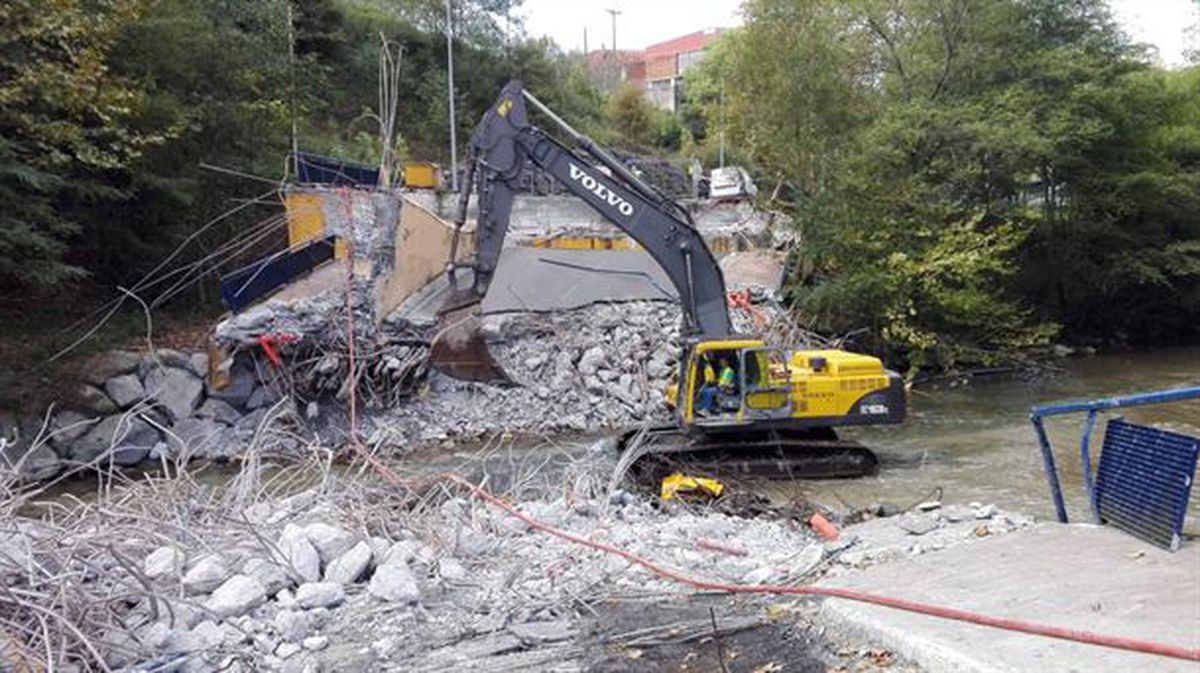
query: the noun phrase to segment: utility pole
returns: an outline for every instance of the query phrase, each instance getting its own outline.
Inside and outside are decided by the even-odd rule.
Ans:
[[[719,137],[719,168],[725,168],[725,88],[723,76],[721,77],[721,89],[719,103],[720,112],[719,117],[719,124],[720,128]]]
[[[458,182],[457,165],[454,79],[453,70],[452,25],[451,0],[446,0],[446,35],[447,47],[448,81],[449,122],[450,140],[451,168],[451,186],[453,192],[457,192],[459,188]]]
[[[286,5],[287,11],[287,33],[289,53],[289,109],[291,132],[292,165],[297,181],[299,178],[298,136],[297,127],[296,102],[296,76],[295,39],[294,22],[292,2],[288,1]],[[287,172],[285,163],[285,174]]]
[[[584,26],[583,31],[583,52],[586,58],[588,52],[588,35],[586,26]]]
[[[612,8],[604,10],[611,15],[612,35],[612,53],[615,61],[617,50],[617,43],[616,34],[617,36],[616,22],[617,16],[623,12]]]

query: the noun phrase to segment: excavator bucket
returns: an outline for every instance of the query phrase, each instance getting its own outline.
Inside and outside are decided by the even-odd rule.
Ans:
[[[431,343],[430,362],[435,368],[447,375],[461,380],[490,383],[500,385],[516,385],[493,357],[483,336],[480,302],[476,297],[465,297],[455,294],[448,298],[439,311],[438,330]]]

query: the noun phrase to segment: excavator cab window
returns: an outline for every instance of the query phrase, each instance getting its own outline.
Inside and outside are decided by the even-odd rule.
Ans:
[[[787,417],[791,415],[790,374],[788,367],[787,352],[776,348],[748,348],[740,353],[744,376],[742,390],[746,414],[749,418],[766,418]]]
[[[741,393],[743,377],[741,375],[742,361],[736,349],[706,351],[693,359],[688,371],[694,383],[692,387],[692,404],[696,416],[705,417],[735,415],[741,410]]]

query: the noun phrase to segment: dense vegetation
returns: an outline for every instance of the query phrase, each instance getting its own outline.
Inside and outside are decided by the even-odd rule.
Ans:
[[[52,297],[73,296],[79,288],[129,286],[211,218],[256,197],[263,200],[206,232],[179,261],[197,256],[278,208],[271,185],[284,177],[292,119],[298,123],[299,148],[352,159],[378,162],[378,77],[381,34],[403,48],[398,125],[400,156],[448,162],[448,117],[444,2],[427,0],[16,0],[0,5],[0,194],[7,206],[0,211],[0,287],[12,301],[30,293]],[[587,80],[577,59],[568,59],[551,42],[524,39],[518,22],[508,22],[500,10],[520,5],[508,0],[455,0],[457,130],[462,143],[504,82],[514,75],[525,79],[554,107],[587,129],[600,123],[604,101]],[[203,168],[203,164],[262,178],[253,180]],[[294,60],[289,45],[289,13],[294,30]],[[279,244],[282,233],[266,242]]]
[[[689,80],[692,108],[698,110],[709,139],[722,127],[731,145],[769,181],[784,180],[786,205],[798,215],[804,239],[792,295],[826,329],[842,331],[865,327],[899,358],[919,367],[994,361],[1016,348],[1057,338],[1102,342],[1156,342],[1200,333],[1200,67],[1164,72],[1118,31],[1104,3],[1063,0],[748,0],[744,27],[730,33],[698,75]]]
[[[744,26],[726,34],[704,64],[688,73],[687,98],[678,117],[653,109],[633,86],[604,97],[588,81],[579,57],[524,35],[510,0],[455,0],[454,28],[459,144],[505,80],[518,75],[564,117],[609,145],[714,161],[722,133],[730,160],[747,165],[759,178],[764,202],[795,215],[802,243],[790,290],[798,308],[823,329],[839,333],[867,327],[871,346],[917,368],[993,362],[1022,347],[1062,339],[1074,342],[1156,342],[1195,336],[1200,329],[1200,67],[1163,71],[1117,30],[1103,2],[1063,0],[746,0]],[[376,118],[380,35],[403,47],[397,150],[404,157],[448,161],[444,3],[434,0],[12,0],[0,5],[0,273],[6,303],[31,301],[75,312],[79,296],[100,296],[137,280],[215,215],[242,205],[238,213],[202,234],[177,262],[197,258],[276,209],[273,184],[284,178],[293,120],[303,149],[372,162],[380,157]],[[203,168],[203,164],[257,176],[257,180]],[[151,299],[174,282],[145,291]],[[280,244],[279,232],[259,244]]]

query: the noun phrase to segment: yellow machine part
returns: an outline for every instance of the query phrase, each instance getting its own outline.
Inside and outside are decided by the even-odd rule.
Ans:
[[[855,403],[868,393],[887,389],[889,385],[887,372],[879,358],[837,350],[773,351],[788,356],[787,362],[771,359],[772,350],[761,350],[754,353],[758,361],[759,388],[788,388],[788,393],[761,391],[747,395],[746,404],[755,409],[777,409],[786,405],[786,394],[791,398],[793,418],[844,416],[850,414]],[[693,348],[694,358],[687,375],[684,420],[689,423],[695,421],[694,405],[706,375],[697,364],[704,353],[737,351],[766,347],[762,340],[715,340],[699,343]],[[742,420],[743,413],[739,412],[735,420]]]
[[[440,166],[431,162],[410,162],[403,165],[404,187],[409,188],[432,189],[440,188],[442,180]]]
[[[793,410],[795,417],[814,416],[841,416],[849,413],[855,402],[870,392],[887,389],[889,384],[887,373],[879,358],[837,350],[821,350],[817,351],[796,351],[788,364],[791,373]]]
[[[321,194],[293,192],[285,194],[284,202],[288,225],[289,247],[294,249],[325,235],[326,227]],[[345,259],[346,251],[345,242],[339,238],[335,243],[335,259]]]
[[[532,239],[531,247],[550,249],[597,250],[620,250],[637,249],[639,246],[629,238],[611,238],[598,237],[536,237]]]
[[[714,498],[720,497],[725,489],[724,484],[715,479],[685,475],[677,472],[662,479],[660,497],[665,500],[669,500],[688,495],[702,495]]]

